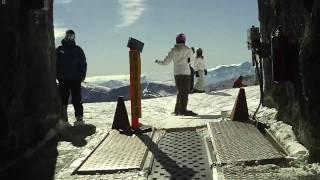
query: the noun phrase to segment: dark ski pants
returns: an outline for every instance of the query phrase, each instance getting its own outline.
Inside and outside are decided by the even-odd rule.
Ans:
[[[59,89],[62,105],[68,105],[69,96],[71,91],[72,102],[75,112],[75,117],[83,117],[83,109],[81,93],[81,81],[79,80],[59,80]]]
[[[178,114],[183,113],[187,111],[188,97],[188,95],[190,91],[191,76],[189,75],[175,75],[175,81],[178,92],[177,95],[176,103],[174,112]]]
[[[190,82],[191,80],[190,85],[190,91],[191,93],[194,87],[194,79],[195,73],[194,69],[190,66],[191,75],[191,79]]]

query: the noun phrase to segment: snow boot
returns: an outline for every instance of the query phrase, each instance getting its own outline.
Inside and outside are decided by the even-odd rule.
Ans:
[[[193,89],[193,93],[204,93],[206,91],[195,89]]]
[[[60,120],[59,121],[58,126],[57,124],[58,129],[61,129],[68,128],[72,126],[68,121]]]
[[[74,121],[74,126],[78,126],[85,125],[85,123],[83,119],[83,116],[77,116],[76,119],[75,123]]]
[[[186,111],[185,111],[181,113],[180,114],[180,115],[189,116],[195,116],[199,114],[193,112],[193,111],[188,110]]]
[[[64,129],[72,126],[68,121],[67,106],[68,105],[62,105],[61,110],[60,118],[58,123],[57,126],[58,129]]]
[[[172,115],[179,116],[181,114],[179,112],[175,111],[171,113]]]
[[[83,120],[81,121],[76,121],[74,122],[74,126],[80,126],[85,125],[84,121]]]

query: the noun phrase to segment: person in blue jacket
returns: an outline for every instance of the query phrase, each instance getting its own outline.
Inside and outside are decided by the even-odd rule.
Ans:
[[[73,108],[74,106],[76,121],[73,125],[79,125],[84,124],[83,117],[83,109],[81,93],[81,83],[85,80],[87,68],[86,58],[84,53],[80,46],[76,45],[75,38],[75,32],[72,30],[67,30],[65,37],[61,42],[63,44],[59,46],[56,50],[57,61],[56,62],[56,76],[59,83],[58,87],[60,93],[62,105],[62,118],[65,125],[69,125],[68,120],[67,112],[68,100],[71,92]]]

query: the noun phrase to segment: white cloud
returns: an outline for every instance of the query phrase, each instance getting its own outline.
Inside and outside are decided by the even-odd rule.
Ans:
[[[74,0],[55,0],[54,2],[57,4],[69,4]]]
[[[129,26],[138,20],[146,9],[146,7],[145,0],[119,0],[117,1],[121,4],[120,11],[122,18],[121,23],[116,26],[118,27],[127,27]]]
[[[61,38],[65,36],[65,33],[67,29],[66,27],[58,27],[60,26],[54,28],[54,33],[55,39]]]

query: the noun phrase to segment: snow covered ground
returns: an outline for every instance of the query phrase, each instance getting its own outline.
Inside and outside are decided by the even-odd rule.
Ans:
[[[172,115],[175,102],[175,96],[165,97],[161,98],[147,99],[142,101],[142,114],[141,123],[160,129],[205,126],[207,122],[218,121],[222,120],[221,114],[229,114],[232,110],[239,89],[228,89],[220,91],[214,91],[207,94],[193,94],[189,96],[189,102],[188,109],[198,113],[198,117],[176,116]],[[276,110],[263,107],[257,115],[257,119],[271,126],[270,130],[291,155],[292,161],[289,167],[279,167],[275,165],[262,165],[254,167],[233,167],[236,168],[250,168],[257,172],[272,172],[278,174],[280,179],[299,179],[305,177],[320,178],[320,168],[319,164],[308,164],[306,161],[308,154],[307,150],[301,145],[297,141],[289,126],[275,120]],[[87,138],[88,144],[83,147],[76,147],[67,142],[60,142],[59,148],[59,155],[57,163],[57,172],[56,179],[79,179],[79,177],[70,176],[71,173],[105,136],[106,133],[110,130],[116,106],[116,102],[110,102],[106,103],[96,103],[84,104],[84,113],[85,121],[97,127],[97,132],[93,135]],[[251,115],[257,108],[259,100],[259,86],[245,87],[249,111]],[[70,118],[69,122],[74,122],[73,113],[73,108],[69,104],[68,113]],[[100,179],[116,179],[112,174],[108,178],[96,176],[90,177]],[[130,102],[126,100],[125,104],[130,118]],[[133,173],[129,175],[132,180],[138,177],[138,173]],[[125,179],[129,179],[128,174],[127,175]]]

